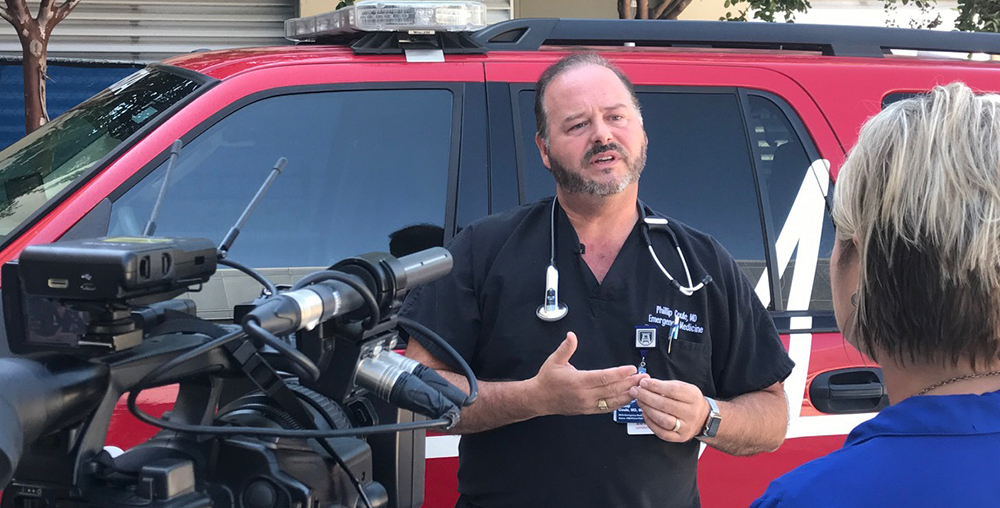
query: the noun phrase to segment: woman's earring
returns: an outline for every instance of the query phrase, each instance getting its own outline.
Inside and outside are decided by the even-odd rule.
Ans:
[[[850,301],[852,305],[852,306],[857,307],[857,292],[854,292],[850,297]]]

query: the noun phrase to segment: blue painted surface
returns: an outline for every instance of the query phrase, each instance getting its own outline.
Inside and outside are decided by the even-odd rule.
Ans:
[[[98,64],[68,64],[49,62],[48,69],[50,80],[47,85],[47,102],[50,118],[54,118],[69,109],[140,68],[141,66]],[[5,148],[25,135],[24,123],[23,76],[22,66],[20,60],[2,60],[0,64],[0,149]]]

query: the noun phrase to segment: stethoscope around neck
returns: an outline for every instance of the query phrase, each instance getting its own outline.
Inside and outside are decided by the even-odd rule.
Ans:
[[[712,277],[706,274],[697,285],[693,285],[689,268],[676,236],[666,218],[647,215],[645,205],[640,201],[637,205],[639,209],[641,222],[640,229],[644,241],[652,258],[661,271],[667,278],[670,284],[682,294],[689,297],[712,281]],[[557,199],[553,198],[550,216],[550,263],[546,271],[546,285],[544,303],[538,307],[536,314],[542,321],[551,322],[560,320],[568,314],[568,306],[558,300],[558,284],[559,276],[555,261],[555,214]],[[652,245],[649,234],[649,230],[661,230],[666,232],[670,237],[676,249],[684,269],[688,284],[684,287],[668,272],[659,259]]]

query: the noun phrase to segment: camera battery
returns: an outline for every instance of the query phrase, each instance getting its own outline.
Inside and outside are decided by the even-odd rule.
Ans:
[[[183,289],[189,286],[206,282],[215,273],[218,258],[216,247],[210,240],[198,238],[131,237],[106,237],[27,246],[19,258],[20,274],[26,294],[69,300],[96,301],[126,300]]]

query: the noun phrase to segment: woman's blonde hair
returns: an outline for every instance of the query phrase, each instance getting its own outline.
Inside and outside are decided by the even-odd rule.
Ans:
[[[855,237],[860,247],[861,274],[853,341],[862,351],[876,359],[880,352],[901,363],[956,365],[965,358],[975,367],[981,362],[992,363],[998,358],[1000,330],[1000,95],[976,95],[965,84],[955,83],[934,88],[929,94],[891,104],[865,124],[838,176],[833,214],[839,242],[846,246]]]

